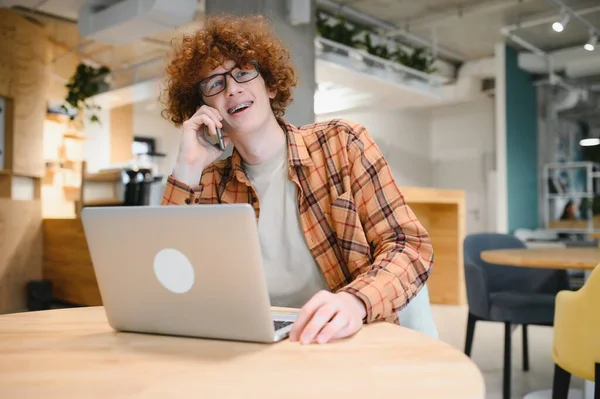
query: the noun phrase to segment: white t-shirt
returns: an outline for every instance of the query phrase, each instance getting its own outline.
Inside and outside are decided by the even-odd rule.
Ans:
[[[244,165],[247,176],[258,194],[260,205],[258,228],[264,270],[272,306],[301,308],[320,289],[330,290],[306,243],[300,222],[297,200],[297,185],[288,179],[288,156],[287,147],[285,143],[271,158],[259,165]]]

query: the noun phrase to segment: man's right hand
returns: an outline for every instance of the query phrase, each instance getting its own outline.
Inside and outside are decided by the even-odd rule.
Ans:
[[[222,122],[223,118],[219,111],[204,104],[198,109],[194,115],[183,123],[179,150],[175,166],[173,170],[173,177],[178,180],[190,186],[199,184],[203,169],[211,163],[218,159],[223,152],[218,148],[211,144],[204,136],[204,129],[206,128],[209,134],[216,138],[216,128],[222,128]],[[230,140],[224,136],[224,144],[227,146]]]

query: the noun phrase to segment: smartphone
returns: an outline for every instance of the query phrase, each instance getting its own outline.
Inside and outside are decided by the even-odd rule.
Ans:
[[[225,147],[223,139],[222,131],[220,128],[216,128],[217,140],[218,140],[217,145],[218,147],[221,151],[225,151]]]
[[[216,128],[216,139],[208,132],[208,128],[204,125],[203,128],[204,132],[204,136],[209,143],[218,148],[222,151],[225,151],[225,146],[224,144],[222,131],[220,128]]]

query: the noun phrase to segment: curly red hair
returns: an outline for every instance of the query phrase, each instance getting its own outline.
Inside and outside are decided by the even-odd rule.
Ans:
[[[274,90],[277,94],[271,101],[271,107],[276,117],[283,117],[286,107],[292,102],[292,89],[297,83],[296,72],[290,58],[289,51],[272,31],[269,23],[263,16],[253,16],[237,17],[225,15],[207,17],[204,27],[192,35],[184,35],[178,45],[174,46],[172,58],[166,69],[167,76],[165,88],[163,92],[166,98],[166,107],[162,113],[177,126],[189,119],[204,102],[196,84],[205,76],[200,76],[206,68],[214,69],[224,61],[229,59],[234,61],[239,65],[246,65],[253,60],[257,63],[268,90]]]

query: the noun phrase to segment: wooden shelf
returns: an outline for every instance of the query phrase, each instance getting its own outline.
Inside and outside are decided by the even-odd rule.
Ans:
[[[77,165],[80,161],[79,161],[67,159],[61,161],[59,160],[47,160],[43,163],[45,163],[45,169],[66,170],[73,171]]]
[[[119,168],[119,170],[115,170],[99,172],[95,173],[86,173],[84,178],[86,182],[116,182],[121,181],[122,177],[122,172]]]
[[[62,136],[65,138],[79,140],[85,140],[86,138],[85,136],[80,134],[74,133],[67,133]]]
[[[52,121],[60,123],[67,123],[70,121],[70,117],[68,115],[56,113],[47,113],[46,115],[46,119]]]
[[[123,205],[123,200],[121,199],[113,198],[109,198],[107,199],[103,199],[86,201],[84,205],[84,207],[105,206],[116,206]]]
[[[80,186],[74,186],[66,185],[62,187],[65,198],[69,201],[77,201],[80,196]]]
[[[464,200],[464,191],[460,190],[452,190],[432,188],[416,187],[400,187],[403,195],[408,203],[446,204],[457,204]]]

